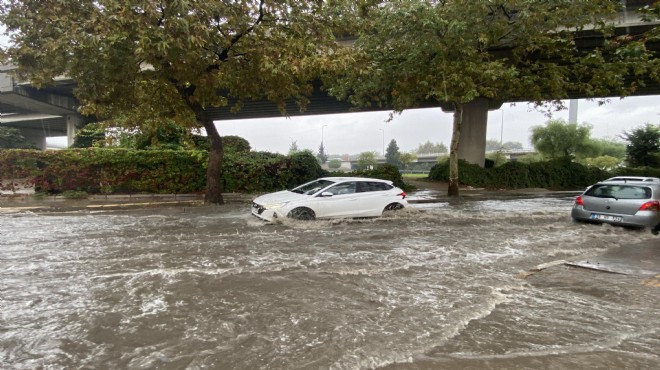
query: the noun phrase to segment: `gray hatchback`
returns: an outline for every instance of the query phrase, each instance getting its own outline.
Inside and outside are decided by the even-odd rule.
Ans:
[[[632,181],[617,179],[613,181],[605,181],[592,185],[576,198],[571,214],[572,218],[577,221],[600,223],[606,223],[624,226],[637,227],[653,227],[660,222],[660,180]]]

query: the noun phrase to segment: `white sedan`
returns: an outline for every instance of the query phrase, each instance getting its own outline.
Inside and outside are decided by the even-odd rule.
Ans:
[[[251,205],[252,214],[264,220],[269,221],[286,217],[302,220],[312,220],[318,218],[338,218],[377,217],[382,215],[384,211],[397,210],[408,206],[405,191],[393,185],[391,181],[369,178],[333,177],[326,177],[304,184],[293,189],[263,195],[256,198]]]

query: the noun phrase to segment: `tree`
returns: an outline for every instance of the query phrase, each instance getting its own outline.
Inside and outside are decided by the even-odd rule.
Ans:
[[[395,140],[393,138],[388,145],[385,153],[386,163],[391,164],[397,167],[400,167],[401,165],[399,158],[400,153],[399,152],[399,148]]]
[[[18,129],[9,127],[0,126],[0,149],[37,149],[37,147],[26,139],[21,133]]]
[[[629,132],[623,132],[622,137],[627,141],[626,150],[626,159],[630,167],[640,167],[644,166],[655,167],[660,167],[660,125],[655,125],[648,123],[646,125],[636,128]]]
[[[659,78],[652,51],[647,49],[643,37],[614,37],[608,22],[617,16],[618,2],[609,0],[579,1],[544,1],[514,0],[503,2],[483,0],[464,0],[442,1],[411,0],[407,1],[375,1],[374,7],[363,9],[360,21],[361,30],[351,52],[350,67],[342,70],[341,78],[328,78],[333,84],[330,92],[357,105],[392,109],[396,112],[425,105],[437,105],[454,112],[453,129],[450,151],[449,195],[458,195],[458,146],[461,132],[462,114],[466,106],[488,99],[499,101],[529,100],[541,104],[547,102],[559,103],[568,96],[568,92],[579,92],[591,97],[629,94],[646,77]],[[589,37],[602,36],[602,43],[584,50],[577,49],[585,43],[578,39],[588,33]]]
[[[621,163],[621,159],[606,155],[602,155],[604,156],[600,156],[586,159],[585,162],[587,165],[599,168],[599,169],[607,171],[611,171],[619,167]]]
[[[550,159],[563,158],[569,158],[573,159],[576,155],[580,155],[584,156],[594,151],[590,138],[591,132],[591,126],[586,124],[580,125],[573,123],[568,123],[561,119],[547,121],[546,126],[536,126],[532,128],[531,142],[537,152]]]
[[[591,145],[595,150],[595,155],[592,157],[606,156],[615,158],[620,159],[624,159],[626,155],[626,144],[610,139],[591,139]]]
[[[158,126],[165,116],[182,126],[204,128],[210,143],[205,202],[223,203],[221,173],[224,152],[220,134],[205,108],[230,106],[236,112],[246,100],[267,99],[275,103],[285,114],[285,101],[293,99],[303,109],[313,88],[311,83],[321,68],[329,64],[342,47],[335,41],[334,33],[343,31],[345,8],[356,4],[341,0],[330,3],[321,1],[255,0],[233,1],[191,1],[169,0],[136,2],[120,0],[104,0],[84,2],[71,0],[50,1],[18,0],[0,4],[0,22],[4,24],[12,44],[2,52],[2,62],[17,65],[19,78],[28,80],[36,86],[48,85],[58,76],[65,75],[77,81],[75,93],[81,103],[80,112],[103,119],[124,116],[124,125],[141,126]]]
[[[292,141],[291,143],[288,151],[288,155],[291,155],[300,152],[300,150],[298,146],[296,141]]]
[[[337,159],[333,159],[328,162],[328,168],[335,170],[339,169],[340,168],[342,163],[341,160]]]
[[[447,153],[447,147],[442,143],[433,143],[429,141],[425,142],[427,143],[421,144],[420,144],[415,152],[419,155],[424,154],[442,154]]]
[[[358,160],[358,165],[359,169],[368,169],[376,166],[377,162],[377,156],[376,152],[371,151],[369,152],[364,152],[359,155]]]
[[[323,143],[321,143],[319,149],[319,151],[317,157],[321,163],[321,164],[325,164],[327,162],[328,158],[328,156],[326,152],[325,153],[325,148]]]
[[[519,150],[523,149],[523,145],[518,142],[507,142],[501,143],[500,141],[493,139],[487,139],[486,142],[486,151],[510,150]]]
[[[414,162],[417,158],[417,156],[413,153],[404,152],[399,155],[399,160],[402,165],[403,169],[407,169],[410,163]]]

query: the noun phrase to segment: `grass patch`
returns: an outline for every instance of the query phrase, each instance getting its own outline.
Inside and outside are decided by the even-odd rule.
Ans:
[[[428,173],[415,173],[405,174],[405,173],[401,175],[405,180],[405,178],[414,179],[424,179],[428,178]]]

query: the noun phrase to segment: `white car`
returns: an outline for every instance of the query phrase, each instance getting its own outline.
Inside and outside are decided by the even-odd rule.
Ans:
[[[309,220],[327,218],[377,217],[382,215],[384,211],[397,210],[408,206],[405,191],[393,185],[391,181],[369,178],[333,177],[326,177],[304,184],[293,189],[262,195],[253,200],[251,209],[252,214],[264,220],[269,221],[287,217],[302,220]]]

